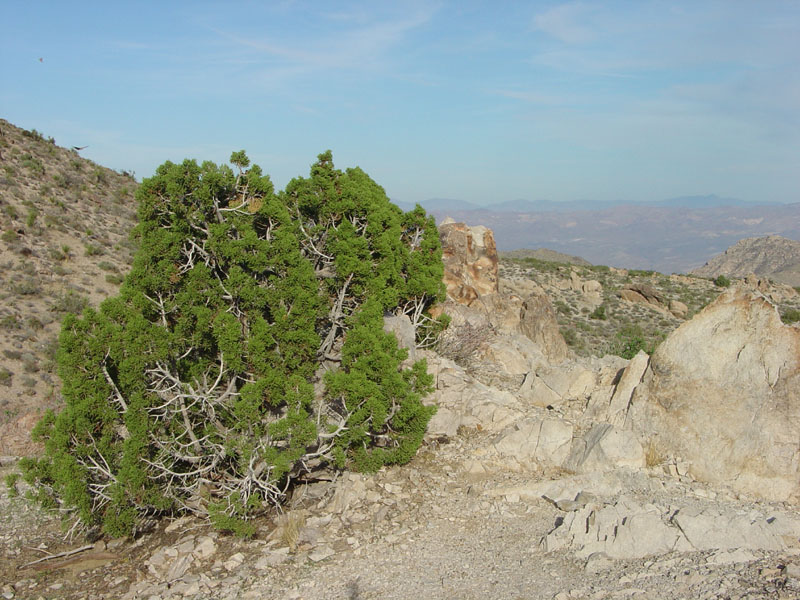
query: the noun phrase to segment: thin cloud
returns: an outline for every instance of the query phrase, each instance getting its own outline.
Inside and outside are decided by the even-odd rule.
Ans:
[[[575,2],[559,5],[535,16],[533,20],[534,29],[541,31],[552,37],[569,44],[581,44],[589,42],[595,39],[595,30],[584,21],[591,9],[584,4]]]
[[[568,100],[564,97],[532,91],[525,91],[501,89],[494,90],[489,90],[489,94],[522,101],[533,104],[546,105],[564,105]]]
[[[405,18],[374,22],[357,26],[345,31],[338,31],[333,35],[317,39],[312,36],[305,36],[288,41],[268,34],[263,37],[256,38],[219,29],[214,30],[217,35],[231,43],[233,48],[245,49],[260,54],[264,60],[278,60],[298,67],[302,70],[313,71],[325,69],[358,70],[379,66],[390,50],[405,39],[408,33],[429,22],[433,13],[429,10],[417,12]]]

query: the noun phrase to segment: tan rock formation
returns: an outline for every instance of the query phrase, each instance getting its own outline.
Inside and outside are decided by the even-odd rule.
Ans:
[[[543,290],[536,290],[522,304],[520,312],[520,323],[519,328],[521,332],[541,347],[544,354],[553,362],[561,362],[570,356],[570,351],[559,329],[556,314],[549,298]]]
[[[469,305],[480,296],[498,292],[498,256],[492,230],[482,226],[471,227],[463,223],[450,223],[440,224],[439,230],[443,253],[443,260],[445,268],[444,280],[447,288],[448,297],[462,304]]]
[[[700,480],[728,485],[739,491],[773,500],[800,500],[800,329],[784,325],[774,307],[758,292],[738,286],[727,291],[694,318],[677,329],[656,350],[639,386],[635,389],[625,425],[637,432],[644,445],[651,444],[655,452],[681,458],[689,462],[689,474]]]

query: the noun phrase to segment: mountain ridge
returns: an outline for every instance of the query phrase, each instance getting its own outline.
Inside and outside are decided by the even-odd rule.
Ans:
[[[800,242],[778,235],[741,239],[722,253],[712,258],[703,266],[693,270],[692,274],[713,278],[721,275],[740,278],[752,273],[762,277],[767,277],[775,281],[793,286],[800,286]]]

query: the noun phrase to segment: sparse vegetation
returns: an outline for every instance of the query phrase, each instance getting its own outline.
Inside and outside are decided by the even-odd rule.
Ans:
[[[690,318],[718,296],[722,289],[706,278],[677,275],[668,276],[645,270],[620,270],[598,265],[567,265],[527,258],[523,259],[502,259],[500,268],[502,277],[512,279],[533,279],[547,291],[555,308],[561,332],[571,349],[581,356],[601,356],[610,352],[630,357],[641,349],[649,353],[653,351],[665,336],[686,319]],[[656,291],[661,304],[657,307],[625,301],[619,295],[621,289],[633,285],[644,285]],[[600,283],[602,303],[598,305],[596,298],[588,301],[583,292],[573,286],[575,275],[582,281],[594,280]],[[800,310],[800,297],[787,296],[781,308],[781,314],[790,309]],[[669,314],[669,303],[673,300],[686,306],[685,317]]]
[[[608,318],[606,312],[605,304],[601,304],[593,311],[588,315],[592,319],[601,320],[605,320]]]

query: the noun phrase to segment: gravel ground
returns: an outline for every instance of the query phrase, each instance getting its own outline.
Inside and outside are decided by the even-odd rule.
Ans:
[[[642,598],[702,600],[725,599],[800,598],[800,557],[795,549],[738,553],[703,552],[675,553],[635,560],[579,559],[569,550],[545,553],[539,543],[564,513],[543,499],[521,499],[509,492],[534,480],[560,477],[564,473],[517,473],[502,471],[480,476],[466,474],[464,458],[489,442],[483,435],[454,438],[451,444],[423,448],[411,465],[382,471],[372,476],[344,475],[338,482],[313,484],[297,497],[281,518],[262,520],[256,539],[246,541],[214,532],[190,518],[171,524],[161,523],[135,540],[101,540],[84,552],[20,569],[21,564],[87,544],[85,539],[66,540],[58,516],[28,505],[21,497],[10,498],[7,489],[0,494],[0,541],[3,547],[2,598],[145,598],[152,600],[172,598],[271,598],[291,600],[368,599],[589,599]],[[664,505],[783,510],[787,507],[754,503],[687,481],[652,472],[627,472],[615,478],[628,498]],[[194,552],[195,560],[182,572],[174,572],[183,552]],[[294,539],[286,532],[292,514],[301,522]],[[197,549],[204,538],[212,551],[201,559]],[[171,567],[173,578],[162,576]]]

